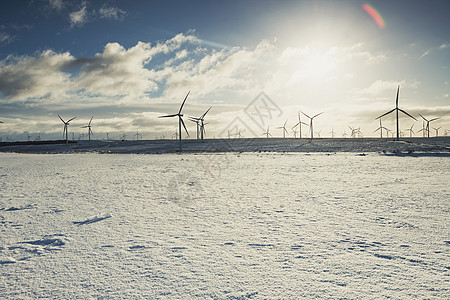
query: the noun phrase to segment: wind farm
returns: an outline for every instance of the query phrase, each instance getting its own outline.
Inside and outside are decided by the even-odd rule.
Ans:
[[[450,218],[448,181],[450,177],[449,28],[450,1],[438,0],[355,1],[351,0],[329,1],[304,0],[286,1],[93,1],[42,0],[36,1],[2,1],[0,30],[0,300],[31,299],[449,299]]]

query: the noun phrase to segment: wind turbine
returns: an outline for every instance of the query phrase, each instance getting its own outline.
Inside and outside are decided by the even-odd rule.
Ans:
[[[200,130],[200,137],[203,143],[204,135],[206,132],[204,126],[207,123],[204,123],[204,118],[208,112],[209,112],[212,107],[208,107],[210,108],[203,114],[199,117],[198,118],[190,117],[190,120],[197,123],[197,139],[199,139],[199,128]]]
[[[193,118],[189,118],[189,120],[196,123],[196,139],[198,140],[200,136],[199,132],[200,128],[200,120],[198,119]]]
[[[285,129],[287,128],[285,127],[288,120],[286,120],[283,126],[277,127],[277,129],[282,129],[283,133],[283,138],[285,138],[285,134],[289,132]]]
[[[320,133],[321,133],[321,129],[320,131],[316,131],[316,134],[318,138],[321,138]]]
[[[139,134],[138,129],[136,133],[134,136],[136,137],[136,141],[140,140],[138,139],[141,138],[143,137],[141,136],[143,135]]]
[[[177,114],[173,114],[169,115],[161,116],[158,118],[174,117],[178,116],[179,134],[179,150],[181,153],[182,149],[182,139],[181,130],[181,126],[182,124],[184,128],[188,136],[189,136],[189,134],[184,122],[182,118],[183,116],[183,114],[181,112],[186,100],[190,93],[190,91],[189,91],[183,101]]]
[[[330,133],[332,137],[333,138],[334,138],[336,133],[334,132],[334,128],[332,128],[332,131]]]
[[[68,120],[69,121],[64,121],[60,115],[58,113],[58,116],[60,119],[64,124],[63,136],[64,138],[64,134],[66,139],[66,144],[68,144],[68,128],[69,122],[76,118],[77,117],[74,117]]]
[[[343,130],[342,137],[345,138],[347,137],[347,133],[344,131]]]
[[[93,132],[91,128],[91,124],[93,117],[94,116],[92,116],[88,124],[88,125],[80,127],[83,128],[88,128],[88,138],[90,142],[91,139],[91,133],[93,136]]]
[[[380,131],[381,138],[383,138],[383,134],[382,133],[383,129],[387,131],[388,133],[388,129],[387,128],[382,126],[382,122],[380,117],[379,121],[380,123],[380,127],[377,128],[374,132],[378,131],[379,129]]]
[[[396,111],[396,120],[397,132],[396,130],[397,136],[397,140],[399,140],[400,129],[399,128],[399,114],[398,112],[400,111],[415,120],[417,119],[415,118],[405,111],[399,108],[398,105],[399,89],[399,85],[398,87],[396,97],[396,107],[388,112],[376,118],[377,119],[389,114],[392,112]]]
[[[297,136],[298,131],[295,129],[295,128],[294,126],[291,130],[293,131],[294,137],[295,139]]]
[[[106,134],[106,138],[109,142],[109,132],[105,132]]]
[[[436,132],[436,136],[437,138],[438,134],[439,129],[443,126],[441,126],[437,128],[433,127],[433,128]]]
[[[412,138],[412,136],[414,133],[413,128],[414,124],[412,124],[412,126],[408,129],[406,130],[409,131],[410,135],[410,138]]]
[[[272,136],[269,131],[269,127],[268,127],[266,132],[265,132],[261,135],[266,135],[266,138],[269,138],[269,136]]]
[[[302,134],[301,127],[302,124],[307,126],[309,125],[301,121],[301,115],[299,110],[298,115],[298,120],[300,121],[291,128],[296,128],[294,127],[299,126],[299,138],[302,138]]]
[[[242,138],[242,136],[241,132],[244,132],[246,130],[242,131],[242,129],[239,129],[239,130],[236,135],[237,135],[238,138]]]
[[[348,125],[348,126],[351,131],[350,138],[355,138],[356,136],[356,132],[357,134],[358,130]]]
[[[313,119],[323,113],[323,112],[320,113],[313,116],[314,117],[309,117],[308,115],[303,112],[302,112],[306,117],[310,119],[310,125],[309,125],[310,127],[311,139],[313,139],[313,132],[314,134],[313,127]]]
[[[178,140],[178,133],[176,130],[175,132],[172,136],[172,138],[176,140],[177,138]]]
[[[419,114],[422,118],[425,122],[426,121],[427,124],[425,129],[427,133],[427,137],[431,137],[429,135],[430,130],[429,126],[430,122],[434,121],[438,119],[439,119],[439,117],[431,119],[432,120],[427,120],[425,117],[420,114]]]

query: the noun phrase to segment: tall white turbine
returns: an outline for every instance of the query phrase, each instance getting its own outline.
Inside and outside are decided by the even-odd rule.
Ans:
[[[173,114],[169,115],[161,116],[158,118],[174,117],[178,117],[179,137],[179,152],[183,151],[182,150],[182,141],[181,126],[182,124],[184,128],[188,136],[189,136],[189,134],[184,122],[182,118],[183,117],[182,110],[185,103],[190,93],[190,91],[189,91],[183,101],[177,114]]]
[[[277,129],[282,129],[283,134],[283,138],[285,138],[285,134],[288,133],[287,128],[286,130],[286,125],[288,120],[286,120],[283,126],[277,127]]]
[[[398,107],[399,91],[399,86],[398,86],[396,98],[396,107],[393,109],[376,118],[377,119],[381,118],[386,115],[390,114],[390,113],[395,111],[396,113],[396,120],[397,132],[396,130],[397,135],[397,139],[398,141],[400,137],[399,120],[399,111],[400,111],[415,120],[416,120],[415,118],[405,111],[401,109]]]
[[[323,112],[317,114],[312,117],[310,117],[306,114],[303,112],[302,112],[306,117],[310,119],[310,125],[309,125],[310,127],[311,139],[313,139],[313,132],[314,134],[313,127],[313,119],[322,114]]]
[[[438,135],[439,130],[442,126],[435,128],[434,126],[433,129],[434,129],[436,133],[436,138]]]
[[[63,136],[63,138],[65,134],[66,144],[68,144],[68,130],[69,122],[75,119],[77,117],[74,117],[68,120],[69,121],[64,121],[60,115],[58,113],[58,116],[60,119],[64,124]]]
[[[302,138],[302,124],[307,126],[309,125],[301,121],[301,115],[299,110],[298,115],[298,120],[299,120],[297,124],[296,124],[291,128],[296,128],[294,127],[299,126],[299,138]]]
[[[94,116],[92,116],[88,124],[88,125],[80,127],[83,128],[88,128],[88,136],[90,142],[91,139],[91,133],[93,136],[93,132],[91,128],[91,124],[93,117]]]
[[[430,122],[434,121],[438,119],[439,119],[439,117],[428,120],[423,116],[420,114],[419,114],[426,123],[426,125],[425,129],[427,133],[427,136],[429,139],[430,135]]]

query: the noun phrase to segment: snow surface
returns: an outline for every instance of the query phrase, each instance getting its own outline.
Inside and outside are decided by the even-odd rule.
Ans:
[[[261,151],[276,152],[378,152],[395,153],[422,152],[443,153],[450,156],[450,137],[437,137],[433,138],[404,138],[399,141],[388,138],[381,139],[377,138],[327,138],[321,139],[263,138],[217,139],[207,139],[203,142],[193,139],[182,140],[182,148],[183,152],[199,153],[204,152],[257,152]],[[173,153],[179,151],[179,140],[144,140],[142,141],[79,141],[67,145],[63,142],[59,144],[46,144],[38,145],[33,142],[28,145],[16,145],[9,143],[0,143],[0,152],[41,153],[82,153],[87,152],[110,153],[143,154]]]
[[[448,157],[437,155],[397,156],[354,153],[230,153],[140,155],[60,154],[24,154],[0,153],[0,299],[30,299],[41,298],[64,299],[188,299],[193,298],[222,299],[355,298],[450,298],[450,187],[450,161]]]

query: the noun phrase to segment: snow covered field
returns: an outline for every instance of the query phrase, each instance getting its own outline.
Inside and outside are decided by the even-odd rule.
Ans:
[[[161,298],[178,299],[201,298],[227,299],[308,298],[450,298],[450,159],[437,155],[410,157],[349,153],[234,153],[211,154],[111,155],[89,154],[22,154],[0,153],[0,299],[52,298],[57,299],[156,299]]]

